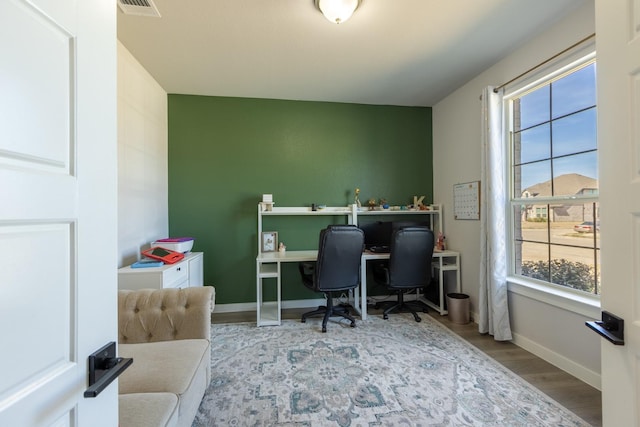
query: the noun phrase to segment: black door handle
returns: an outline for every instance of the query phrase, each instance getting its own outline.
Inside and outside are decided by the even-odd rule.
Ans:
[[[89,387],[84,393],[84,398],[92,398],[97,396],[112,382],[133,363],[133,358],[120,358],[116,357],[116,342],[110,342],[89,356],[88,361]]]
[[[594,331],[615,345],[624,345],[624,320],[608,312],[602,311],[602,321],[589,321],[585,322],[586,326]]]

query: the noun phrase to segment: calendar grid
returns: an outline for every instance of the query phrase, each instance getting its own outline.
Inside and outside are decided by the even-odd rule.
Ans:
[[[462,183],[454,185],[454,218],[458,220],[480,220],[480,181],[474,181],[472,182]]]

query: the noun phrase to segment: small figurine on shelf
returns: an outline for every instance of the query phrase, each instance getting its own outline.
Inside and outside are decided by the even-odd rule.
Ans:
[[[361,207],[361,203],[359,199],[360,188],[356,188],[355,191],[355,195],[354,204],[359,208]]]
[[[368,200],[369,211],[370,210],[374,210],[376,205],[376,199],[372,198]]]
[[[445,236],[440,232],[438,235],[437,239],[436,248],[441,251],[447,250],[445,248]]]
[[[382,208],[383,209],[389,209],[389,205],[386,199],[382,198],[380,200],[380,205]]]
[[[271,194],[263,194],[261,206],[263,211],[272,211],[273,205],[273,195]]]
[[[286,247],[283,242],[280,242],[278,247],[278,251],[282,253],[286,251]]]

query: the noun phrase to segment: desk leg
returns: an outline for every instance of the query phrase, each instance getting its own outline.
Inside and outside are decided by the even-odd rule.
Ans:
[[[360,296],[359,301],[361,318],[363,321],[367,319],[367,261],[362,260],[361,265],[361,275]]]
[[[256,315],[257,313],[256,320],[257,326],[261,326],[261,317],[262,295],[262,287],[261,285],[262,279],[260,275],[260,263],[256,260],[256,306],[257,304],[256,311]]]
[[[358,314],[361,314],[360,295],[360,291],[359,286],[354,289],[349,291],[349,295],[350,299],[349,301],[351,305]]]
[[[460,265],[460,256],[456,254],[456,266],[458,267],[456,271],[456,290],[457,294],[462,292],[461,288],[461,284]]]
[[[277,296],[277,325],[281,325],[282,300],[281,291],[281,279],[282,275],[281,268],[281,264],[279,261],[277,264],[277,290],[276,288]]]
[[[441,256],[440,260],[439,275],[439,309],[440,315],[448,314],[444,307],[445,295],[444,296],[445,290],[444,277],[443,260]]]

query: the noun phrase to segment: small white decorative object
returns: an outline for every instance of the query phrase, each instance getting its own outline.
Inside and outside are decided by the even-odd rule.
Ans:
[[[278,251],[280,252],[284,252],[286,251],[286,247],[283,242],[280,242],[278,247]]]
[[[263,194],[262,197],[262,203],[261,203],[263,212],[264,211],[272,211],[273,205],[273,195],[271,194]]]

